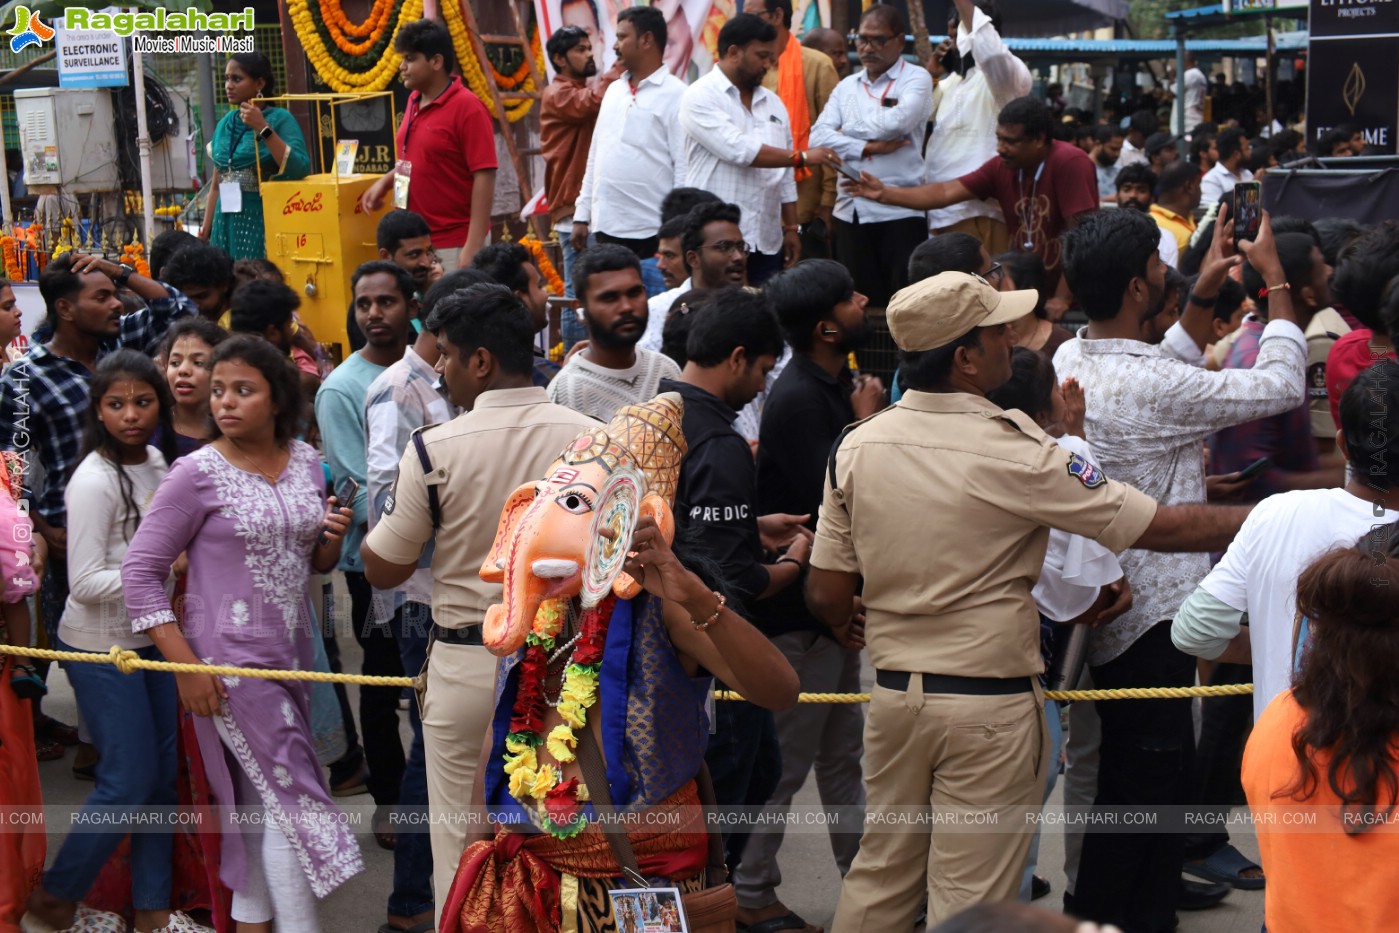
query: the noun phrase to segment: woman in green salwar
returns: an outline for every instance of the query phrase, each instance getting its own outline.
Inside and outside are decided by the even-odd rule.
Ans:
[[[200,236],[225,250],[235,260],[266,256],[262,200],[259,190],[259,162],[262,180],[295,180],[305,177],[311,168],[306,143],[296,120],[284,108],[258,106],[254,99],[275,94],[274,78],[268,57],[260,52],[233,54],[225,68],[225,91],[233,109],[220,120],[206,150],[214,171]],[[235,210],[235,200],[242,202]]]

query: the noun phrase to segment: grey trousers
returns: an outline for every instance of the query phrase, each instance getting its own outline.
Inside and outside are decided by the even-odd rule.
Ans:
[[[864,712],[862,704],[826,704],[804,703],[774,714],[782,761],[782,776],[767,809],[785,814],[814,766],[823,807],[859,808],[859,814],[849,810],[842,812],[839,830],[830,833],[833,856],[843,877],[859,849],[865,799],[862,774]],[[860,651],[846,649],[828,637],[807,632],[792,632],[771,638],[799,675],[801,692],[859,693]],[[776,890],[782,880],[776,857],[785,837],[780,820],[765,824],[750,837],[733,879],[739,904],[747,909],[760,909],[778,901]],[[832,821],[826,821],[835,830],[838,826]]]

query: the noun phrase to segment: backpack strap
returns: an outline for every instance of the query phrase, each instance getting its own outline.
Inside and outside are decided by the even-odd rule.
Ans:
[[[426,425],[415,430],[412,435],[412,442],[420,463],[424,476],[427,481],[426,488],[430,515],[434,533],[440,529],[442,522],[442,514],[438,489],[433,476],[435,468],[427,451],[423,437],[423,433],[426,429],[436,425]]]

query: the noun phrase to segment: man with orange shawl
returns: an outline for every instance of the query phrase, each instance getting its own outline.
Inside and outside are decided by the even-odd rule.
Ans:
[[[792,0],[744,0],[743,12],[756,15],[773,25],[777,32],[776,48],[778,52],[777,68],[768,70],[762,85],[777,94],[787,108],[795,149],[810,149],[810,130],[840,79],[831,58],[817,49],[803,47],[791,30],[793,11]],[[836,200],[836,171],[828,165],[813,165],[794,172],[797,193],[796,216],[802,241],[802,258],[832,258],[833,210]]]
[[[483,627],[485,645],[502,659],[498,665],[495,713],[487,735],[474,800],[499,820],[491,837],[472,842],[464,853],[443,910],[442,933],[552,933],[616,928],[607,890],[628,885],[606,834],[594,823],[604,791],[588,784],[588,773],[605,774],[605,797],[624,814],[645,814],[626,834],[647,884],[701,890],[709,848],[695,781],[709,736],[704,698],[715,675],[760,705],[779,709],[795,702],[799,684],[789,664],[763,635],[728,607],[724,595],[683,565],[669,546],[675,530],[671,506],[685,449],[680,396],[669,394],[618,411],[609,425],[580,434],[540,482],[523,485],[506,501],[495,542],[480,572],[484,579],[504,582],[503,602],[490,608]]]

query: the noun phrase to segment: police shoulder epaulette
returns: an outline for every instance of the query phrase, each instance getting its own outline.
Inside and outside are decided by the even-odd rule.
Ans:
[[[883,414],[893,409],[894,405],[890,405],[870,416],[848,425],[838,436],[832,444],[828,457],[828,480],[831,490],[837,489],[834,474],[837,453],[842,443],[851,432]]]

